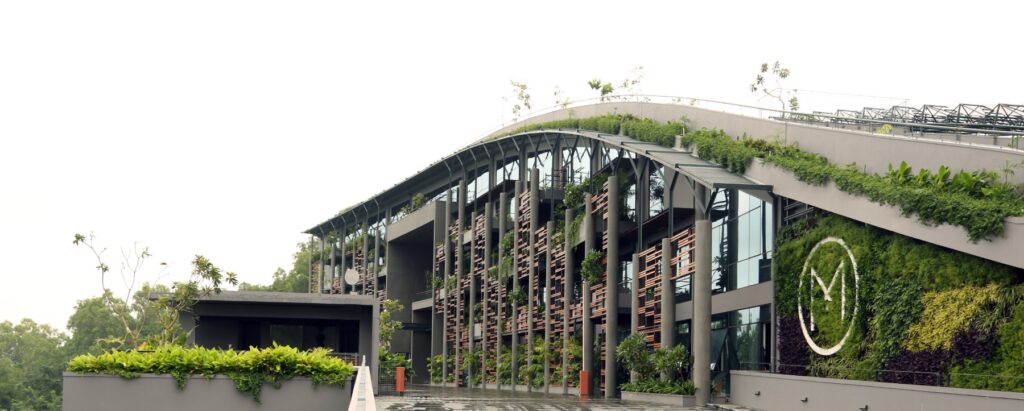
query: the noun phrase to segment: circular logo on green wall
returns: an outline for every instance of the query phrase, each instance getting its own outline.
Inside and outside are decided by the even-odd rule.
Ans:
[[[821,355],[829,356],[839,351],[850,336],[858,310],[859,276],[854,255],[841,238],[827,237],[816,244],[809,253],[799,277],[797,296],[797,310],[803,335],[806,341],[813,351]]]

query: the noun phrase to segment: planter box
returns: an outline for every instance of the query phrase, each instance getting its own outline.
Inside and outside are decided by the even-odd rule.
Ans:
[[[681,395],[646,393],[624,391],[620,391],[621,401],[628,402],[644,402],[678,406],[684,406],[691,407],[696,406],[695,396],[689,395]],[[711,403],[727,403],[727,398],[722,396],[714,396]]]
[[[321,385],[314,387],[309,377],[296,377],[282,383],[281,389],[275,389],[268,384],[264,384],[260,397],[261,403],[257,403],[249,394],[240,392],[236,389],[232,380],[225,376],[217,376],[211,379],[200,376],[192,376],[184,390],[178,390],[174,380],[170,375],[144,374],[134,379],[125,379],[117,376],[107,375],[63,373],[63,411],[125,411],[142,409],[156,411],[205,410],[239,411],[244,410],[272,410],[335,411],[347,408],[352,395],[351,380],[343,387]]]

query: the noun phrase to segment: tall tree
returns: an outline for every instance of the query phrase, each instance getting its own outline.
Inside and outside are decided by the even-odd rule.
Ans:
[[[0,409],[19,410],[61,410],[62,374],[67,358],[63,350],[66,337],[63,333],[45,324],[39,324],[29,319],[23,319],[18,325],[7,321],[0,323]]]

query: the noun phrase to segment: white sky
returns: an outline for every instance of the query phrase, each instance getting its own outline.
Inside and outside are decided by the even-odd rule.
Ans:
[[[288,267],[301,232],[347,206],[394,184],[507,120],[510,112],[500,99],[510,94],[509,79],[527,82],[537,107],[553,105],[552,90],[557,84],[576,100],[592,96],[584,83],[595,76],[619,83],[636,64],[646,66],[642,92],[772,105],[749,93],[748,86],[761,62],[780,60],[793,71],[787,88],[910,98],[909,104],[1024,103],[1019,21],[1022,6],[1014,2],[958,2],[953,8],[934,1],[905,6],[892,2],[707,2],[715,5],[641,2],[479,2],[452,4],[438,2],[242,1],[2,1],[0,10],[0,321],[28,317],[63,328],[77,300],[101,293],[89,252],[71,245],[73,233],[94,231],[114,264],[118,248],[139,240],[150,247],[155,261],[171,262],[171,280],[183,278],[193,255],[202,253],[223,269],[237,271],[243,281],[268,283],[275,267]],[[889,106],[901,101],[800,93],[806,110]]]

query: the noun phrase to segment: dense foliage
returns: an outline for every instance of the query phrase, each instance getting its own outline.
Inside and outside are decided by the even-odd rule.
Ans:
[[[627,114],[606,114],[606,115],[577,119],[566,119],[524,126],[507,134],[513,134],[546,129],[574,129],[589,130],[609,134],[621,134],[642,141],[654,143],[667,147],[672,147],[675,142],[675,136],[685,134],[687,129],[684,119],[662,123],[646,118],[640,118]]]
[[[67,358],[63,348],[66,338],[64,334],[49,326],[24,319],[20,323],[0,322],[0,410],[47,410],[56,411],[61,409],[62,373]]]
[[[854,195],[867,197],[873,202],[895,206],[906,216],[915,215],[921,222],[928,225],[949,224],[963,227],[972,241],[997,237],[1003,233],[1006,217],[1024,215],[1024,189],[1007,183],[1007,178],[1000,180],[998,172],[983,170],[954,172],[944,165],[937,170],[920,169],[916,174],[905,162],[896,167],[891,166],[887,175],[868,174],[855,164],[843,166],[831,164],[825,157],[803,151],[794,146],[754,139],[734,140],[720,130],[699,130],[684,135],[682,142],[687,147],[694,145],[700,158],[716,162],[737,173],[743,173],[755,157],[793,173],[801,181],[819,186],[831,180],[840,190]],[[1008,165],[1004,172],[1009,177],[1016,166]]]
[[[645,335],[641,333],[633,333],[624,339],[616,348],[616,358],[631,374],[634,381],[619,386],[624,391],[665,394],[686,395],[694,395],[694,387],[692,381],[682,379],[689,369],[690,361],[687,349],[680,344],[670,348],[664,347],[652,350],[648,345]]]
[[[788,373],[933,385],[938,383],[964,387],[1024,391],[1024,333],[1024,286],[1018,285],[1024,278],[1024,271],[898,235],[831,214],[788,227],[780,233],[775,261],[780,371]],[[811,249],[827,236],[841,238],[855,256],[859,276],[859,308],[850,336],[841,350],[829,357],[818,355],[809,350],[801,332],[797,312],[798,280]],[[815,341],[825,345],[836,343],[841,336],[834,332],[837,310],[815,309],[815,321],[818,327],[809,333]],[[836,266],[835,255],[820,250],[815,252],[815,262],[820,270]]]
[[[284,381],[297,376],[311,377],[313,384],[321,384],[343,386],[354,374],[355,368],[341,359],[330,357],[327,348],[301,352],[294,348],[276,345],[271,348],[251,348],[247,351],[240,351],[200,348],[185,348],[178,346],[160,346],[151,351],[113,351],[98,355],[87,354],[73,358],[68,364],[68,371],[81,373],[117,375],[126,378],[135,378],[144,373],[171,375],[175,380],[179,389],[185,389],[191,376],[198,375],[209,377],[225,375],[231,378],[239,391],[250,394],[258,403],[263,384],[268,383],[277,388]]]
[[[581,278],[589,284],[593,286],[596,285],[600,285],[605,272],[604,253],[596,250],[590,250],[585,256],[580,266],[580,270]]]

